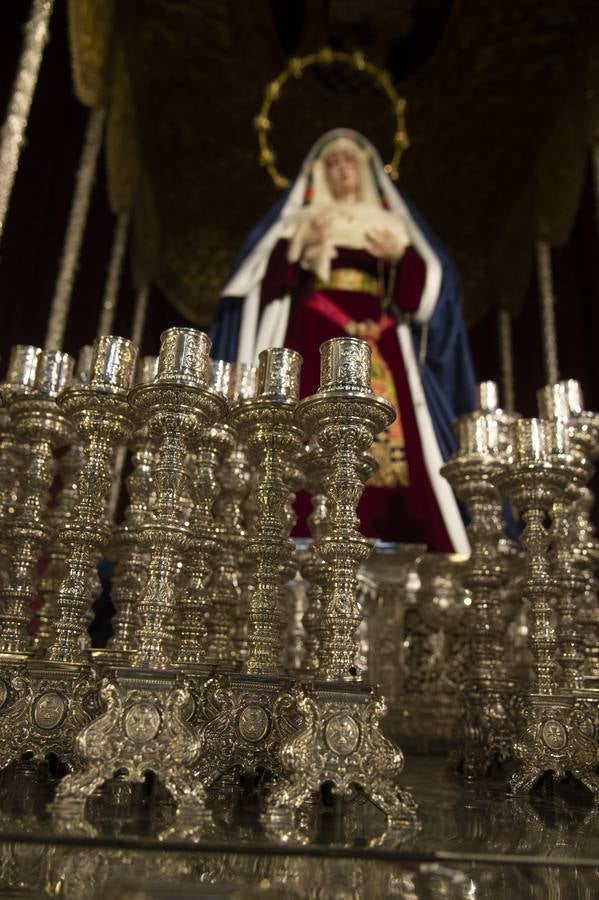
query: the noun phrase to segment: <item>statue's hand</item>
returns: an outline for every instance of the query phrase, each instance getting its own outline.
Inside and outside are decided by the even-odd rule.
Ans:
[[[403,256],[405,252],[406,246],[395,233],[388,229],[384,228],[374,228],[366,233],[367,249],[373,256],[393,262],[400,260]]]
[[[312,268],[308,262],[308,258],[318,254],[320,249],[325,246],[330,232],[330,221],[324,214],[315,214],[302,221],[290,241],[287,254],[289,263],[295,263],[301,260],[304,268]]]
[[[303,246],[308,247],[321,244],[328,238],[330,230],[330,224],[328,219],[322,215],[316,215],[307,224],[306,230],[303,236]]]

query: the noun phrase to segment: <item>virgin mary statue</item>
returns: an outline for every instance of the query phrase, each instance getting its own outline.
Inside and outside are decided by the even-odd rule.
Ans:
[[[282,345],[297,350],[304,359],[301,390],[304,396],[317,391],[319,376],[319,345],[329,338],[352,334],[368,341],[372,349],[373,389],[394,403],[398,418],[373,449],[380,466],[365,491],[359,510],[365,534],[384,540],[426,544],[432,551],[469,553],[469,547],[460,511],[449,485],[440,474],[442,464],[456,448],[451,422],[473,408],[474,379],[461,306],[461,292],[454,266],[418,212],[395,188],[371,143],[354,131],[342,129],[326,133],[312,148],[291,188],[249,235],[235,263],[232,276],[224,288],[212,332],[215,357],[252,363],[263,348]]]

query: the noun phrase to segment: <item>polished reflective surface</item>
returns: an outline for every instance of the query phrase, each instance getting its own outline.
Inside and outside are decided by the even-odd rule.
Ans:
[[[358,793],[347,802],[344,817],[327,791],[306,810],[303,823],[310,836],[310,846],[290,839],[285,843],[266,833],[258,818],[262,788],[248,782],[242,791],[223,785],[210,797],[215,822],[204,831],[183,830],[177,824],[174,804],[159,783],[132,785],[114,779],[88,802],[86,823],[52,824],[44,808],[54,789],[53,773],[25,761],[3,779],[0,842],[0,888],[3,896],[38,896],[131,898],[186,897],[332,897],[467,898],[524,897],[593,897],[599,895],[599,818],[585,789],[566,784],[552,790],[542,788],[527,797],[511,797],[501,776],[470,783],[448,772],[442,756],[410,756],[403,781],[419,805],[422,829],[397,848],[370,848],[366,845],[384,826],[383,816]]]

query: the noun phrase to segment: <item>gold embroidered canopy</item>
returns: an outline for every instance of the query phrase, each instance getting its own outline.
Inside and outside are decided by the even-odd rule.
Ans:
[[[288,65],[289,59],[318,51],[332,38],[350,52],[360,49],[371,63],[394,74],[397,43],[413,34],[417,0],[354,0],[350,5],[332,0],[323,16],[323,0],[304,1],[292,54],[284,45],[273,14],[276,4],[165,0],[69,0],[69,21],[75,91],[84,104],[108,107],[107,160],[112,207],[117,211],[133,205],[135,227],[135,263],[140,275],[152,277],[173,304],[197,324],[207,324],[230,264],[244,236],[278,194],[265,170],[259,167],[254,121],[268,83]],[[484,1],[446,3],[449,13],[439,40],[420,65],[393,85],[408,104],[410,147],[402,159],[399,187],[412,198],[458,263],[464,281],[467,317],[472,322],[495,304],[517,310],[526,290],[535,239],[563,244],[573,223],[598,114],[599,6],[588,0],[556,0],[548,5],[531,0],[502,4]],[[394,152],[394,129],[386,97],[357,72],[330,65],[326,74],[317,66],[289,85],[273,117],[280,171],[296,172],[309,146],[327,129],[343,125],[361,130],[389,160]]]

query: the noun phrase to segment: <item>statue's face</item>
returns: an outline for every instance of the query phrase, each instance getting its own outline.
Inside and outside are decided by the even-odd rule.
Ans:
[[[327,180],[330,190],[335,199],[341,200],[355,197],[359,189],[359,169],[357,156],[348,148],[340,148],[330,152],[324,159],[324,163]]]

